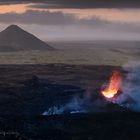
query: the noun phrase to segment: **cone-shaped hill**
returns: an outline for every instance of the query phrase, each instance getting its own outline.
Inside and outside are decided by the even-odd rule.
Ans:
[[[10,25],[10,26],[6,28],[6,29],[1,32],[0,33],[0,51],[5,51],[3,52],[10,51],[21,51],[25,50],[23,51],[34,50],[53,50],[54,48],[50,46],[46,43],[42,41],[33,35],[25,31],[16,25]]]

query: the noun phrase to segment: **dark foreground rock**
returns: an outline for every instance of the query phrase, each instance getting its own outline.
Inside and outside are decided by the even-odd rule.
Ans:
[[[98,96],[100,87],[104,81],[108,79],[110,72],[114,69],[121,69],[117,67],[101,66],[76,66],[60,64],[50,64],[48,65],[6,65],[0,66],[0,134],[0,139],[15,139],[48,140],[113,140],[140,140],[140,134],[139,132],[140,128],[140,114],[132,112],[125,108],[106,102],[107,106],[103,107],[108,111],[102,112],[92,112],[94,107],[91,103],[94,102],[95,98],[100,98],[101,102],[105,102],[103,98]],[[57,115],[43,116],[42,113],[52,106],[59,105],[64,105],[68,103],[70,99],[76,96],[81,99],[89,92],[94,94],[91,99],[89,106],[91,112],[72,114],[68,113],[64,113]]]

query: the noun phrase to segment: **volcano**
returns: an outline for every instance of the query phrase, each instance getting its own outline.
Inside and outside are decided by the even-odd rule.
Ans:
[[[10,26],[6,28],[6,29],[1,32],[0,33],[0,51],[4,52],[11,51],[20,51],[37,50],[53,50],[53,47],[50,46],[46,43],[39,39],[33,35],[22,29],[19,26],[15,25],[10,25]]]

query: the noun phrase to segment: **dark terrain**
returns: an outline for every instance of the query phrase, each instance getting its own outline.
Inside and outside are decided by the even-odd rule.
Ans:
[[[107,112],[94,112],[82,114],[81,113],[73,114],[67,114],[48,116],[42,116],[41,114],[51,106],[59,104],[64,104],[72,97],[76,95],[83,96],[87,91],[87,90],[94,94],[100,93],[99,90],[104,82],[108,80],[109,77],[112,70],[117,69],[121,71],[124,77],[128,72],[122,71],[120,67],[106,66],[78,65],[50,64],[46,65],[0,65],[0,139],[12,139],[55,140],[121,140],[140,140],[140,114],[132,112],[126,108],[122,108],[119,106],[111,104],[111,109]]]

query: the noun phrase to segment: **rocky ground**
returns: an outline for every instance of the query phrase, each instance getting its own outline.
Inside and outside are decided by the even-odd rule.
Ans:
[[[140,139],[140,133],[139,135],[140,125],[140,114],[132,112],[129,110],[121,107],[117,105],[109,104],[109,112],[93,112],[73,114],[68,113],[59,115],[44,116],[41,114],[51,106],[59,104],[65,104],[74,96],[79,96],[80,98],[84,95],[90,92],[94,94],[99,94],[99,90],[104,82],[108,80],[109,77],[112,70],[117,69],[121,71],[124,78],[127,73],[128,72],[122,71],[120,67],[106,66],[78,65],[50,64],[46,65],[0,65],[0,139],[13,139],[54,140],[58,140],[62,139],[67,140],[113,140],[120,140],[124,139],[131,140],[135,140]]]

